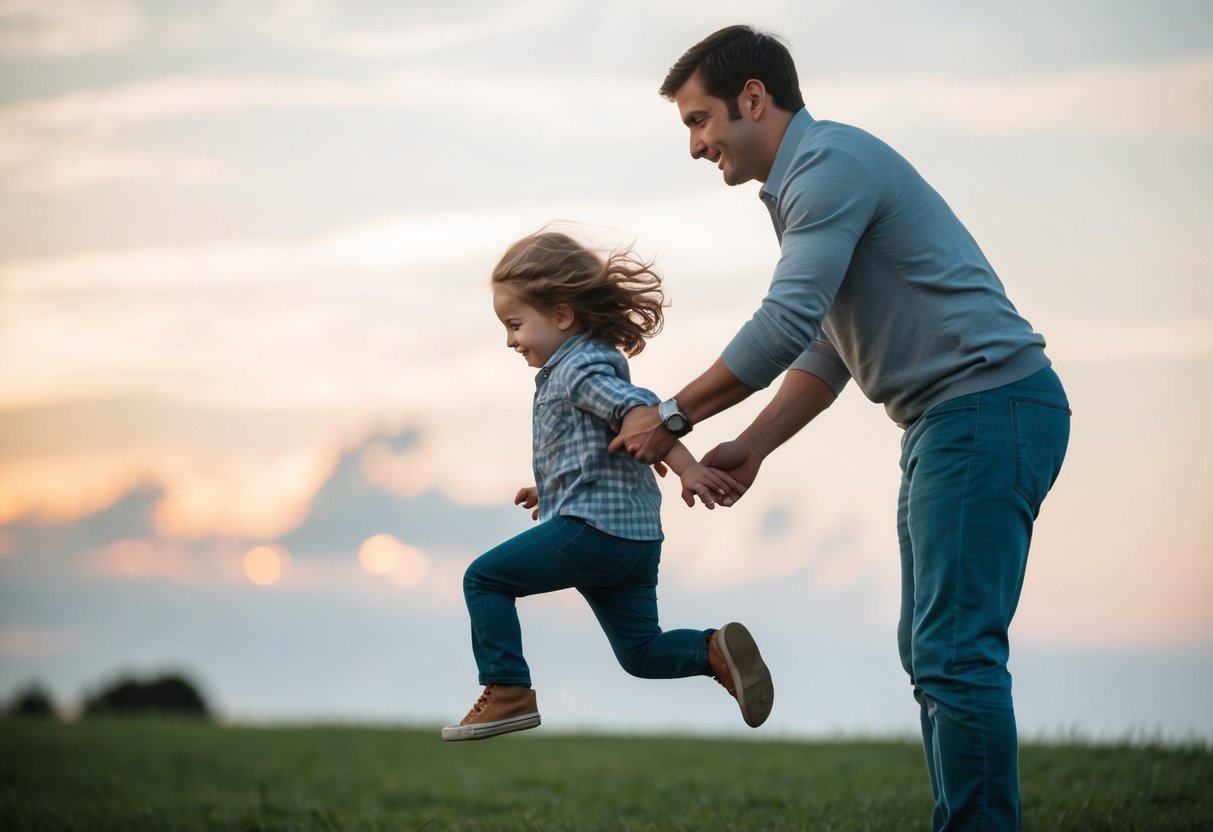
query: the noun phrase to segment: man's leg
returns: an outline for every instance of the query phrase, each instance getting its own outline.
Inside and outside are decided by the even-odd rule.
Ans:
[[[1068,438],[1069,417],[1063,391],[1050,370],[1022,382],[944,403],[921,418],[905,435],[899,521],[903,566],[903,607],[898,642],[922,709],[924,746],[936,801],[934,829],[1018,829],[1020,824],[1016,731],[1007,661],[1009,652],[1007,631],[1019,599],[1034,519],[1059,470]]]
[[[901,587],[902,597],[898,631],[898,647],[903,668],[914,683],[912,643],[915,589],[913,548],[908,523],[908,509],[911,477],[904,470],[899,492],[897,523],[901,561],[902,577]],[[920,726],[931,791],[935,805],[932,821],[932,829],[941,829],[944,822],[945,810],[937,761],[939,757],[933,724],[929,717],[921,689],[914,684],[914,696],[920,707]]]

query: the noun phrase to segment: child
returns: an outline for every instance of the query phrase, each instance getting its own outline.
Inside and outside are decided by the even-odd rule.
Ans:
[[[516,598],[575,587],[589,603],[625,671],[642,678],[715,677],[737,700],[746,723],[755,728],[765,722],[774,700],[771,676],[747,628],[734,622],[715,630],[660,630],[656,597],[661,542],[660,495],[652,469],[624,454],[610,454],[607,447],[628,408],[658,403],[654,393],[632,385],[626,355],[636,355],[662,326],[664,298],[657,273],[630,251],[615,252],[605,259],[563,234],[549,231],[526,237],[510,247],[492,273],[493,308],[507,330],[506,344],[538,370],[533,408],[533,466],[536,484],[521,489],[515,498],[540,524],[478,557],[465,572],[464,591],[471,622],[473,650],[484,692],[461,722],[442,729],[443,740],[474,740],[535,727],[541,724],[528,666],[523,656]],[[717,501],[727,506],[745,490],[728,476],[699,464],[680,442],[664,460],[681,478],[683,500],[692,507],[696,495],[711,509]]]

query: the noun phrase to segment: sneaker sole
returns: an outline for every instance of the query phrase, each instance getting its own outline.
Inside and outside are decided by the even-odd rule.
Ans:
[[[729,670],[744,721],[751,727],[757,728],[766,721],[773,707],[774,690],[771,675],[761,656],[757,644],[745,626],[735,622],[722,626],[722,636],[719,642],[720,650]]]
[[[485,739],[503,734],[525,730],[537,727],[541,724],[540,715],[536,713],[530,713],[488,723],[445,726],[442,730],[442,740],[447,741],[461,741]]]

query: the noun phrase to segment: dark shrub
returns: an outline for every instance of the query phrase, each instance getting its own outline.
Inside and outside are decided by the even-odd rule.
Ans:
[[[124,678],[85,700],[83,711],[84,716],[121,715],[156,713],[208,717],[209,710],[202,696],[192,683],[180,675],[170,674],[149,681]]]
[[[28,685],[17,692],[11,702],[5,710],[9,716],[20,718],[47,718],[56,716],[56,709],[49,693],[37,682]]]

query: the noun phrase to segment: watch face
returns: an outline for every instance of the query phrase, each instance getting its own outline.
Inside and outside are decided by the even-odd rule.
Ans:
[[[691,430],[690,421],[679,407],[676,401],[671,399],[659,404],[658,413],[666,429],[677,437],[681,437]]]

